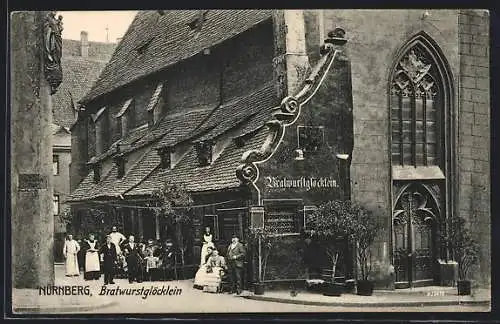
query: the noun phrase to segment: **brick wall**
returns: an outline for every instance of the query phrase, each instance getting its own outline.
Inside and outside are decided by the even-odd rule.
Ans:
[[[489,14],[483,10],[461,10],[459,16],[460,68],[459,89],[459,188],[458,213],[469,220],[475,236],[481,244],[480,269],[477,279],[486,282],[490,281],[491,271],[491,254],[490,241],[491,225],[490,202],[490,99],[489,86],[490,82],[489,73]]]

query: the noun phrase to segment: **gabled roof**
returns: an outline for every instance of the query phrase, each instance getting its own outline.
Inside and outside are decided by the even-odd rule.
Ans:
[[[70,40],[63,40],[63,54],[61,62],[63,73],[63,80],[57,92],[52,96],[53,106],[53,121],[55,124],[70,128],[76,120],[76,107],[77,103],[89,90],[97,79],[100,73],[105,66],[107,61],[111,56],[116,44],[112,44],[89,42],[89,55],[85,57],[80,56],[80,41]]]
[[[86,104],[96,98],[137,80],[166,68],[171,65],[200,53],[205,49],[220,43],[237,35],[272,17],[272,10],[210,10],[204,14],[205,19],[199,28],[190,29],[189,24],[200,16],[198,10],[170,10],[161,15],[156,11],[142,11],[137,14],[96,83],[88,93],[81,100],[81,104]]]

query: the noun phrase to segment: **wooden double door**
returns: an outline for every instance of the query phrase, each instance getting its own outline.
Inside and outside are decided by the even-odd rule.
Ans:
[[[437,279],[438,270],[438,257],[437,253],[439,220],[440,216],[439,202],[437,202],[428,187],[417,183],[404,186],[400,193],[396,202],[393,217],[393,236],[395,279],[397,288],[413,287],[418,286],[431,285],[435,283]]]

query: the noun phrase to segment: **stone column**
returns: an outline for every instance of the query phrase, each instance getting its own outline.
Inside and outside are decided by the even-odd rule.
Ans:
[[[56,63],[50,66],[44,65],[46,55],[43,38],[47,34],[43,24],[50,19],[52,30],[57,32],[58,25],[53,12],[49,17],[49,12],[31,12],[11,13],[11,107],[12,111],[11,132],[11,176],[12,261],[12,280],[13,288],[33,288],[54,283],[54,226],[53,203],[51,126],[52,120],[52,109],[51,94],[56,92],[58,84],[57,80],[62,77],[60,67]],[[53,54],[57,63],[60,56],[57,50]],[[44,68],[53,70],[48,74],[44,73]],[[51,82],[51,86],[47,80],[48,75]]]

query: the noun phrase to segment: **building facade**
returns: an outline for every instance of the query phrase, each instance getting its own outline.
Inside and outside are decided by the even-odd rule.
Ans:
[[[172,235],[170,221],[156,212],[154,192],[166,184],[179,184],[193,195],[192,222],[185,229],[186,263],[198,264],[201,228],[207,225],[213,228],[218,245],[224,249],[234,231],[246,240],[249,226],[275,227],[281,233],[290,253],[277,253],[271,260],[271,278],[288,269],[285,279],[301,278],[304,266],[300,257],[301,233],[307,226],[308,215],[321,203],[333,199],[352,199],[369,208],[385,227],[374,248],[377,260],[375,276],[382,283],[391,278],[397,287],[439,283],[439,265],[448,253],[436,234],[446,229],[446,220],[457,215],[471,220],[476,237],[490,237],[489,126],[489,18],[485,10],[205,10],[201,11],[139,12],[92,89],[84,96],[72,134],[72,183],[75,189],[70,197],[75,215],[76,232],[119,224],[123,232],[160,240]],[[487,283],[490,276],[490,241],[482,239],[480,273]],[[352,259],[346,255],[339,268],[345,278],[354,276]],[[255,268],[249,260],[247,281],[255,280]]]
[[[52,138],[53,154],[53,175],[54,191],[53,195],[55,234],[55,259],[57,263],[63,261],[62,251],[67,230],[66,226],[69,220],[69,205],[65,202],[70,193],[71,136],[71,128],[76,121],[77,101],[88,91],[111,56],[116,45],[112,43],[88,42],[88,32],[82,31],[80,40],[63,39],[62,67],[64,71],[64,78],[58,92],[52,96],[53,112]]]

